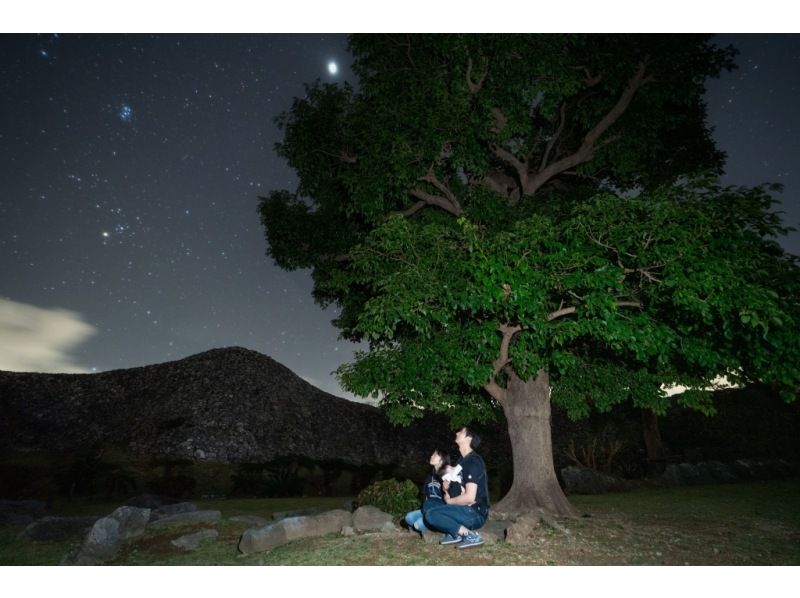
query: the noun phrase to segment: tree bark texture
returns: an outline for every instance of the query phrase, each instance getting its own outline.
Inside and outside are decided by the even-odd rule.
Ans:
[[[511,372],[502,403],[507,421],[513,456],[513,483],[505,497],[492,507],[497,513],[516,514],[541,509],[554,515],[563,516],[576,516],[577,512],[567,499],[557,480],[554,468],[551,433],[551,411],[549,377],[546,371],[540,370],[536,378],[524,381]]]
[[[648,474],[663,473],[666,451],[660,433],[658,422],[658,417],[652,410],[646,409],[642,409],[642,424],[643,438],[646,449],[648,461]]]

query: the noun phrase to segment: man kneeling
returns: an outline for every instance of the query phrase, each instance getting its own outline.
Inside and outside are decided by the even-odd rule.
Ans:
[[[485,540],[475,531],[485,524],[489,509],[488,480],[484,460],[474,451],[480,444],[480,436],[468,427],[464,427],[456,433],[455,440],[463,459],[459,462],[463,484],[463,493],[452,498],[446,490],[443,498],[446,504],[424,511],[424,519],[427,526],[445,533],[445,537],[439,543],[443,545],[456,544],[459,549],[482,545]]]

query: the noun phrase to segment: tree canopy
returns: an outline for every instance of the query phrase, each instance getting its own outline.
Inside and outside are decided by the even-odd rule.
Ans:
[[[338,371],[343,385],[357,394],[379,396],[393,421],[406,422],[427,412],[445,412],[461,423],[490,418],[514,377],[527,381],[547,371],[554,401],[576,417],[626,401],[663,413],[668,403],[659,385],[671,381],[692,388],[677,399],[696,409],[713,410],[706,389],[719,374],[741,384],[757,380],[777,386],[791,400],[800,386],[797,258],[784,253],[773,238],[785,232],[772,208],[771,188],[724,188],[713,182],[725,159],[712,141],[702,97],[705,79],[733,66],[734,50],[714,47],[708,36],[556,35],[381,35],[350,38],[358,87],[315,83],[277,120],[285,135],[277,150],[299,174],[297,191],[275,190],[259,205],[271,255],[282,268],[312,268],[315,300],[342,308],[335,322],[347,339],[368,341],[370,347]]]

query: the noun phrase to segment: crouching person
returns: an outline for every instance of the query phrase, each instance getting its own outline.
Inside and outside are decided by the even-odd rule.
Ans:
[[[423,518],[423,513],[428,509],[445,505],[444,501],[443,478],[450,467],[450,456],[447,452],[436,449],[432,454],[429,460],[429,464],[431,467],[431,472],[426,479],[423,485],[422,490],[424,501],[420,510],[411,511],[405,515],[405,521],[409,528],[421,533],[429,530],[425,526]],[[445,486],[448,482],[444,482]]]
[[[477,433],[466,426],[457,432],[455,439],[462,457],[460,462],[463,491],[457,496],[452,496],[447,492],[443,493],[445,505],[425,511],[425,523],[428,527],[442,532],[447,535],[439,542],[443,545],[455,545],[460,549],[478,546],[484,543],[483,539],[475,530],[480,529],[485,524],[489,509],[488,486],[488,478],[484,461],[475,451],[481,441]]]

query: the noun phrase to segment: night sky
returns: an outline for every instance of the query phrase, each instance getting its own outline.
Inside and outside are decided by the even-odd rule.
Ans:
[[[338,339],[338,331],[329,324],[335,312],[313,304],[309,272],[287,273],[272,265],[257,212],[257,196],[275,188],[295,189],[296,177],[272,150],[280,134],[273,121],[312,80],[341,81],[351,78],[345,35],[5,35],[0,41],[0,370],[96,372],[169,361],[221,346],[242,346],[267,354],[324,390],[345,397],[330,371],[351,358],[355,345]],[[719,147],[729,154],[725,183],[748,185],[774,181],[786,185],[780,198],[790,227],[800,222],[798,157],[800,153],[800,35],[722,35],[717,43],[739,48],[738,69],[708,83],[709,116]],[[780,240],[787,250],[800,255],[800,233]]]

